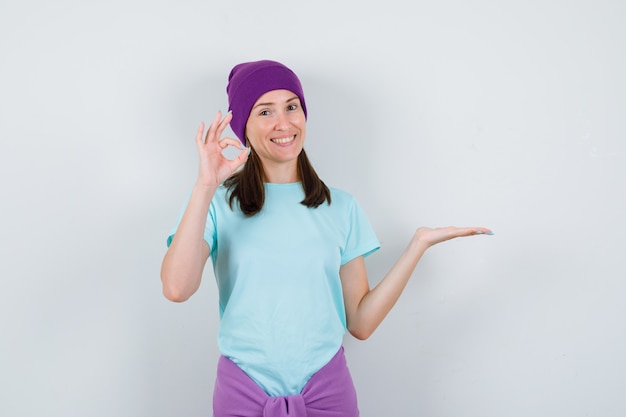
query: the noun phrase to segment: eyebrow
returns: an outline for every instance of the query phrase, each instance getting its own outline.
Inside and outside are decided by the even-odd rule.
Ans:
[[[270,106],[276,104],[273,102],[266,102],[264,103],[259,103],[255,106],[254,106],[252,110],[256,109],[258,107],[266,106]],[[285,101],[285,103],[288,103],[299,98],[296,94],[295,96]]]

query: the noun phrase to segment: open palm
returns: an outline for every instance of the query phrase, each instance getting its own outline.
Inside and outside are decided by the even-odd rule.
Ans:
[[[491,230],[483,227],[465,227],[461,228],[452,226],[447,227],[436,228],[420,227],[416,232],[415,237],[421,242],[429,247],[442,242],[456,238],[470,236],[486,234],[493,234]]]

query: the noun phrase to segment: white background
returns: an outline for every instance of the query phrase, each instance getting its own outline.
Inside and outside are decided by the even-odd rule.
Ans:
[[[496,235],[460,239],[431,248],[395,308],[372,337],[363,343],[346,336],[346,353],[359,395],[362,416],[495,417],[626,416],[625,254],[626,104],[626,3],[606,0],[501,2],[482,0],[351,2],[156,1],[140,0],[86,1],[2,0],[0,7],[0,183],[2,221],[0,315],[0,415],[8,417],[209,416],[216,361],[217,304],[212,272],[208,267],[200,291],[184,304],[169,303],[161,294],[159,272],[167,236],[196,177],[195,134],[198,124],[227,109],[226,78],[232,66],[245,60],[276,59],[293,68],[302,80],[309,110],[307,150],[320,175],[329,184],[352,192],[368,213],[383,247],[367,261],[372,285],[378,283],[418,226],[488,226]]]

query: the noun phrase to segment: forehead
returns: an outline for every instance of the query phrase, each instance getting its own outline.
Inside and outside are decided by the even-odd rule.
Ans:
[[[287,102],[293,99],[299,100],[298,96],[290,90],[282,89],[277,90],[272,90],[265,93],[258,98],[254,105],[255,106],[262,104],[277,104]]]

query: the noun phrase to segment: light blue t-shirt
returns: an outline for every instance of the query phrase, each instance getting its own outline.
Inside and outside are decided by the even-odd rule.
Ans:
[[[211,249],[211,258],[219,290],[220,327],[218,334],[218,343],[221,353],[232,360],[271,396],[289,395],[300,393],[306,382],[334,356],[341,346],[346,329],[345,310],[339,272],[340,266],[359,256],[366,256],[381,247],[366,216],[354,198],[346,192],[331,188],[332,204],[325,203],[313,209],[300,204],[305,195],[300,183],[281,184],[265,183],[266,198],[262,211],[251,217],[246,217],[239,209],[237,201],[230,209],[226,187],[220,187],[213,198],[207,219],[204,237]]]

